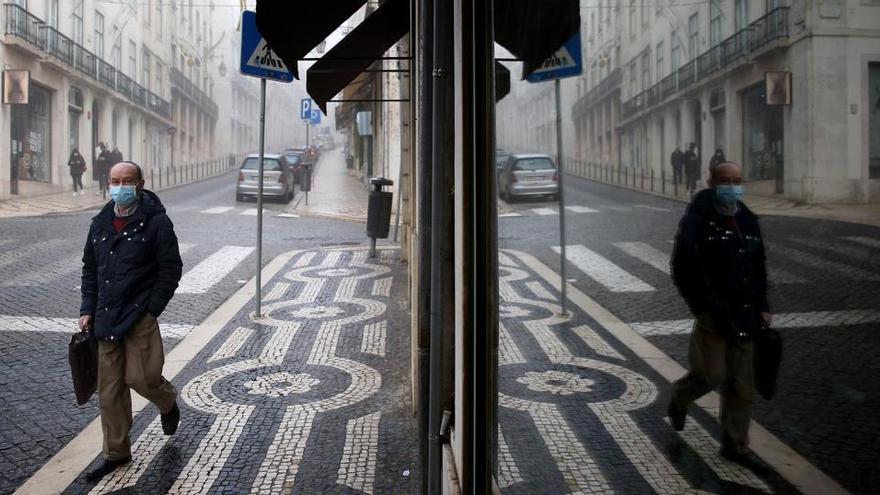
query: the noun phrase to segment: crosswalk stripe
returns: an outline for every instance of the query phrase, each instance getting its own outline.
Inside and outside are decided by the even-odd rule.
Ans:
[[[853,246],[822,239],[810,238],[791,238],[792,241],[811,248],[835,253],[848,258],[853,258],[859,264],[867,262],[875,262],[877,253],[863,246]]]
[[[178,243],[179,253],[182,255],[186,253],[196,246],[194,245],[196,244],[186,243]]]
[[[594,280],[614,292],[644,292],[655,291],[653,287],[627,272],[609,260],[582,245],[569,245],[566,249],[566,257],[572,264]],[[558,253],[562,250],[558,246],[552,246],[553,250]]]
[[[775,243],[767,243],[766,244],[768,252],[780,255],[788,260],[822,270],[827,271],[831,271],[854,279],[876,281],[880,280],[880,275],[846,264],[828,260],[804,251],[792,248]]]
[[[0,331],[29,332],[66,333],[71,334],[77,331],[79,318],[0,315]],[[163,337],[170,338],[183,338],[193,329],[193,325],[160,323],[160,332]]]
[[[613,245],[628,254],[644,262],[668,275],[670,272],[669,262],[670,256],[667,254],[643,242],[620,242]]]
[[[627,206],[605,205],[601,205],[597,206],[602,210],[606,210],[620,212],[631,212],[632,208]]]
[[[234,207],[223,206],[219,206],[217,207],[213,207],[202,211],[201,213],[212,214],[222,214],[234,209]]]
[[[554,209],[550,208],[534,208],[530,210],[530,211],[539,216],[543,216],[558,215],[558,211]]]
[[[803,328],[834,327],[867,324],[875,324],[880,322],[880,310],[845,310],[841,311],[825,311],[774,314],[772,326],[776,328]],[[644,336],[655,336],[685,334],[689,333],[693,326],[693,319],[629,323],[629,326]]]
[[[583,206],[566,206],[565,209],[576,213],[597,213],[600,211],[595,209]]]
[[[299,218],[300,216],[296,214],[290,213],[280,213],[282,214],[278,214],[277,217],[284,218]]]
[[[848,237],[843,237],[843,239],[860,244],[871,247],[876,248],[880,248],[880,239],[873,238],[869,237],[859,236],[850,236]]]
[[[502,214],[498,214],[499,218],[518,217],[524,216],[522,214],[518,213],[504,213]]]
[[[258,214],[258,209],[256,208],[250,208],[241,212],[240,215],[257,216]]]
[[[221,249],[202,261],[190,270],[182,277],[177,293],[190,294],[204,293],[230,273],[235,267],[254,251],[255,247],[229,246],[223,246]]]

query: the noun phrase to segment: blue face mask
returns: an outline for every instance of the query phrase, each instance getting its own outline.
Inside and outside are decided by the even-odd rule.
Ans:
[[[136,186],[131,186],[127,185],[117,186],[111,185],[110,188],[111,197],[115,203],[122,207],[127,207],[134,203],[137,199],[137,195]]]
[[[743,191],[742,185],[718,185],[714,187],[715,193],[715,199],[716,203],[723,212],[728,212],[735,213],[737,202],[742,199]]]

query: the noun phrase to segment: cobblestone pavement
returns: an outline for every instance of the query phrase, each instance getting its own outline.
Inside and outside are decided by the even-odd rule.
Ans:
[[[97,416],[96,398],[80,408],[75,405],[67,362],[67,345],[78,319],[81,254],[90,218],[95,214],[95,210],[81,213],[0,220],[0,337],[4,342],[0,349],[0,410],[4,411],[0,423],[0,493],[9,493],[22,483]],[[179,236],[184,266],[182,286],[160,318],[166,351],[171,351],[196,326],[253,277],[256,268],[255,245],[255,217],[247,212],[256,210],[254,204],[236,204],[234,200],[234,176],[225,176],[160,193]],[[265,215],[264,264],[281,253],[297,248],[364,243],[363,226],[346,222],[282,216],[286,205],[268,202]]]
[[[133,461],[94,486],[78,480],[64,493],[103,493],[125,489],[132,493],[326,493],[350,490],[356,493],[412,493],[418,488],[417,433],[408,391],[409,333],[405,318],[404,269],[398,262],[396,249],[381,250],[377,260],[369,260],[366,248],[310,250],[296,254],[270,282],[262,319],[253,318],[252,305],[247,305],[209,342],[174,380],[181,393],[182,424],[174,437],[162,436],[159,418],[153,408],[137,417],[133,437]]]
[[[757,403],[754,419],[814,465],[854,493],[875,493],[880,481],[876,460],[880,454],[880,420],[875,412],[880,406],[880,363],[874,358],[880,351],[880,308],[876,296],[880,291],[880,229],[864,225],[786,217],[765,216],[761,221],[769,259],[771,307],[786,345],[776,398]],[[567,278],[576,287],[626,323],[681,366],[686,366],[691,317],[670,279],[668,263],[675,231],[684,209],[683,204],[572,178],[566,182]],[[558,204],[546,202],[515,202],[499,222],[500,247],[529,253],[558,273],[560,269]],[[511,330],[512,339],[526,338],[520,349],[540,349],[536,336]],[[656,404],[665,404],[669,391],[669,383],[656,382]],[[584,345],[572,329],[565,343],[576,353]],[[641,421],[663,414],[659,407],[640,409]],[[714,437],[714,422],[702,424]],[[598,382],[594,375],[584,377]]]

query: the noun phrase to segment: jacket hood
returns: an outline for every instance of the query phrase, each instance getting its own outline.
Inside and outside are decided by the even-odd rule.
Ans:
[[[142,214],[147,217],[165,213],[166,209],[157,195],[151,191],[146,189],[142,189],[140,195],[140,203],[137,214]],[[115,202],[111,199],[93,219],[94,221],[103,222],[112,222],[115,216],[114,208]]]

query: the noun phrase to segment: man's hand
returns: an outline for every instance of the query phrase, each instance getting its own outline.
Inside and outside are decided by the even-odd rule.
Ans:
[[[762,322],[765,328],[769,328],[771,326],[772,322],[772,315],[768,312],[762,312],[760,313],[762,320]]]
[[[93,315],[82,315],[79,320],[80,331],[85,331],[92,327]]]

